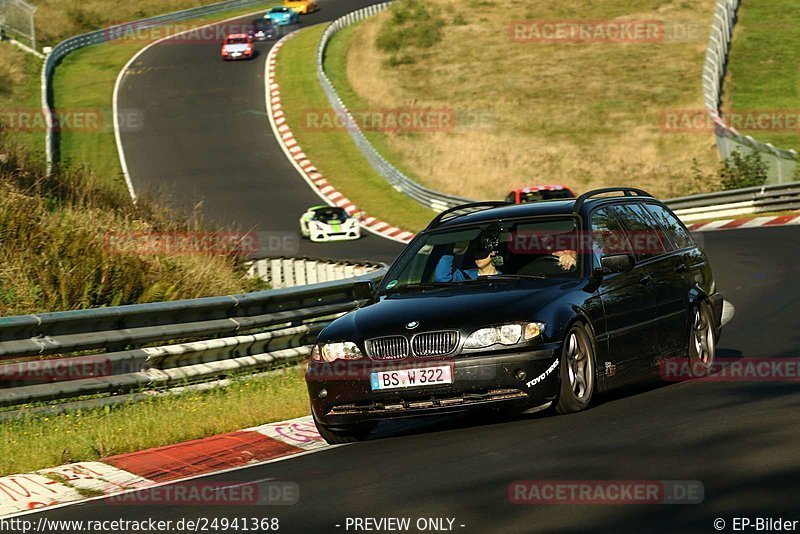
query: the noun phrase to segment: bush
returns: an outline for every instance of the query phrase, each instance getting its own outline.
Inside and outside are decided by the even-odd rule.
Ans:
[[[202,230],[198,220],[183,218],[167,209],[143,202],[134,208],[126,197],[99,186],[94,175],[79,171],[61,172],[48,176],[40,171],[41,165],[26,158],[22,151],[5,142],[0,135],[0,231],[0,316],[18,314],[127,304],[236,293],[264,288],[266,284],[247,275],[239,260],[231,255],[169,254],[116,249],[108,245],[110,237],[140,234],[197,232]]]
[[[402,0],[397,2],[390,8],[391,18],[381,26],[377,39],[377,45],[379,49],[392,54],[388,64],[392,66],[407,63],[397,58],[398,53],[409,48],[429,48],[442,41],[444,21],[436,10],[432,9],[421,0]]]
[[[719,176],[721,187],[726,190],[760,186],[765,184],[768,177],[767,172],[767,166],[757,151],[744,156],[739,151],[735,151],[732,155],[723,162],[723,166],[719,171]]]

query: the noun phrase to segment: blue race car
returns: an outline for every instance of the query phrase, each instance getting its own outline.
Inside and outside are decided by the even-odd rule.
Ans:
[[[272,9],[266,13],[265,18],[269,20],[274,24],[278,26],[284,26],[299,23],[299,13],[291,8],[282,6],[272,7]]]

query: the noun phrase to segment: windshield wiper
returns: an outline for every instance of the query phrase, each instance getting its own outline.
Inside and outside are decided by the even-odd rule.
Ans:
[[[510,280],[515,280],[538,279],[546,279],[547,277],[543,275],[524,274],[498,274],[494,275],[490,275],[479,278],[486,278],[492,280],[501,280],[505,279]]]
[[[420,290],[433,289],[451,286],[455,284],[451,282],[428,282],[426,283],[414,283],[399,285],[388,290],[385,290],[381,293],[385,294],[415,290]]]

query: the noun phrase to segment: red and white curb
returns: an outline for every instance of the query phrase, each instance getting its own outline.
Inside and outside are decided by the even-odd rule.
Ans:
[[[687,226],[690,231],[697,232],[763,227],[770,227],[796,225],[800,225],[800,214],[795,215],[769,216],[747,218],[729,219],[694,223]]]
[[[105,458],[99,461],[80,462],[23,474],[0,477],[0,517],[32,513],[46,507],[63,506],[82,501],[99,499],[249,466],[277,461],[332,448],[320,437],[310,415],[300,418],[268,424],[231,433]],[[90,490],[98,495],[88,499],[78,490]]]
[[[343,207],[349,214],[365,211],[361,210],[333,186],[318,170],[308,158],[294,136],[287,122],[282,106],[279,86],[275,81],[275,72],[278,53],[287,40],[293,38],[296,33],[292,33],[279,40],[271,49],[267,57],[265,77],[266,91],[266,108],[275,136],[287,157],[307,183],[321,199],[329,205]],[[362,220],[361,224],[363,228],[380,236],[400,242],[407,243],[413,238],[414,234],[396,227],[370,216],[365,216]]]

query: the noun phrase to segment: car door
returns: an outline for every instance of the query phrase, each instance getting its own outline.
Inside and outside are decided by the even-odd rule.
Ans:
[[[604,275],[598,289],[605,316],[608,361],[597,362],[598,367],[605,372],[608,378],[616,375],[615,381],[624,381],[624,377],[637,373],[655,357],[657,345],[656,308],[655,293],[647,278],[647,269],[637,262],[629,272]],[[592,213],[590,222],[592,234],[593,258],[594,265],[599,268],[601,256],[625,252],[635,253],[629,242],[623,221],[624,214],[617,205],[600,207]]]
[[[671,307],[675,316],[665,322],[664,343],[678,352],[685,351],[688,335],[690,306],[689,293],[693,278],[692,273],[697,262],[697,247],[689,232],[667,208],[662,205],[646,202],[643,206],[656,223],[667,240],[671,243],[674,250],[671,254],[673,277],[674,301]]]
[[[620,208],[626,213],[625,222],[630,239],[636,251],[637,260],[647,272],[650,279],[649,284],[655,293],[656,301],[656,331],[657,349],[651,364],[656,364],[660,357],[672,355],[682,350],[686,343],[685,331],[687,317],[688,295],[685,279],[686,266],[680,253],[647,210],[643,203],[629,203]]]

